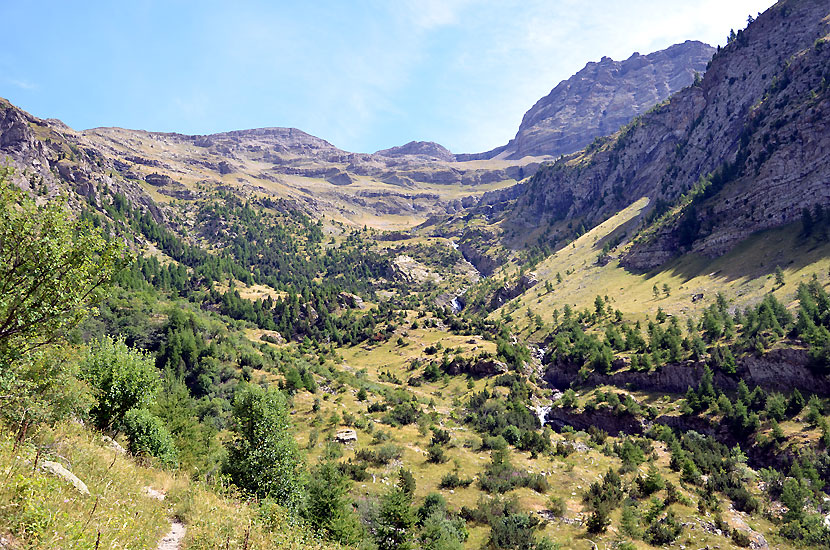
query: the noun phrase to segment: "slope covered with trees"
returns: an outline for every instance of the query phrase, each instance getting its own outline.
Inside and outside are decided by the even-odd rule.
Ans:
[[[0,173],[0,474],[0,548],[155,547],[173,525],[182,548],[351,547],[355,548],[502,549],[701,547],[823,548],[830,544],[827,497],[830,486],[830,250],[823,166],[826,5],[809,0],[781,2],[730,39],[701,79],[617,134],[540,170],[512,203],[495,201],[402,232],[340,222],[259,188],[168,179],[121,167],[74,134],[5,108],[0,121],[23,126],[14,163],[36,159],[47,172]],[[295,139],[336,155],[327,144],[299,134],[263,132],[245,139]],[[699,253],[716,240],[725,256],[713,262]],[[656,269],[644,272],[629,267],[646,253]],[[798,166],[782,177],[786,157]],[[218,151],[219,139],[196,146]]]

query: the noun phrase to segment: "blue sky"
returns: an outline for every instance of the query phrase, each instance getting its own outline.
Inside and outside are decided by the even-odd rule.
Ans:
[[[296,2],[137,0],[128,2],[0,0],[0,19],[6,22],[0,37],[0,94],[37,117],[61,119],[75,129],[109,126],[198,134],[266,126],[298,127],[349,151],[369,152],[415,140],[434,140],[457,152],[479,152],[505,143],[514,135],[524,112],[559,82],[604,55],[623,60],[636,50],[644,54],[690,38],[723,45],[730,28],[744,28],[747,16],[769,8],[772,0],[592,0],[401,0],[385,2],[375,0]]]

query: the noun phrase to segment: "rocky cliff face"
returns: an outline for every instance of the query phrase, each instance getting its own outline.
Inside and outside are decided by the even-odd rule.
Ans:
[[[714,371],[714,386],[724,391],[736,391],[739,380],[743,380],[751,387],[757,385],[769,391],[791,392],[794,388],[806,394],[830,395],[830,376],[820,374],[811,369],[808,353],[804,349],[787,348],[771,350],[760,355],[745,355],[737,359],[737,374],[727,375],[720,371]],[[550,364],[544,375],[545,380],[554,387],[562,389],[569,387],[573,383],[582,383],[592,386],[612,385],[618,387],[632,386],[642,390],[681,394],[690,387],[697,388],[705,368],[704,362],[688,362],[668,364],[654,371],[646,372],[623,370],[606,374],[591,372],[587,379],[580,379],[579,366],[566,364]]]
[[[497,192],[536,173],[539,161],[518,159],[525,154],[556,154],[611,130],[692,79],[693,71],[700,69],[711,52],[704,44],[688,42],[647,56],[636,54],[622,63],[603,58],[559,86],[528,113],[511,150],[516,158],[491,160],[489,155],[455,155],[438,143],[418,141],[368,154],[346,152],[326,141],[294,128],[263,128],[206,135],[188,135],[101,127],[78,133],[57,120],[40,120],[3,101],[4,124],[0,128],[0,148],[20,170],[18,179],[21,186],[42,177],[47,186],[63,185],[87,196],[97,184],[115,188],[146,205],[154,204],[147,194],[159,194],[181,201],[196,200],[213,186],[247,195],[259,194],[289,199],[313,215],[327,214],[339,218],[362,220],[395,216],[411,216],[416,223],[432,215],[452,214],[471,205],[480,194],[474,187],[488,184],[487,204],[496,205],[519,194],[520,186],[501,194]]]
[[[490,308],[494,310],[500,307],[512,299],[522,294],[536,285],[538,281],[535,273],[524,273],[513,283],[507,284],[496,290],[490,301]]]
[[[50,197],[60,194],[66,195],[71,205],[78,205],[82,201],[100,204],[100,194],[105,188],[123,195],[139,208],[150,211],[159,220],[164,219],[164,212],[140,186],[116,175],[116,165],[79,134],[59,121],[38,119],[14,107],[4,99],[0,98],[0,162],[13,168],[12,182],[39,197]]]
[[[314,216],[324,214],[344,219],[359,219],[361,225],[375,216],[382,225],[386,216],[411,216],[416,223],[429,215],[453,213],[472,204],[479,184],[510,185],[525,175],[523,163],[477,163],[473,166],[455,162],[451,153],[438,144],[419,142],[370,155],[346,152],[324,140],[294,128],[263,128],[206,135],[189,135],[111,128],[75,131],[56,119],[41,120],[0,99],[0,156],[16,167],[15,183],[42,194],[56,193],[58,189],[71,191],[75,201],[96,196],[96,189],[117,190],[133,202],[160,213],[164,208],[164,196],[183,201],[197,200],[212,188],[231,190],[245,196],[262,195],[287,199]]]
[[[688,41],[647,55],[633,54],[625,61],[616,61],[604,56],[599,62],[591,62],[570,78],[560,83],[545,97],[539,100],[524,116],[515,138],[506,145],[483,155],[488,158],[494,157],[516,159],[528,156],[558,156],[571,153],[584,147],[598,137],[612,134],[629,121],[693,82],[696,73],[702,74],[715,51],[711,46],[697,41]]]
[[[800,216],[802,206],[830,203],[830,170],[827,122],[830,111],[827,68],[830,64],[830,44],[826,44],[829,6],[819,0],[783,1],[771,7],[716,55],[701,81],[673,95],[669,100],[633,121],[615,136],[539,170],[518,199],[512,218],[519,224],[535,226],[541,223],[567,223],[578,220],[590,228],[642,196],[650,197],[652,205],[678,205],[669,215],[640,238],[622,263],[634,268],[647,269],[658,265],[686,249],[712,255],[720,254],[754,231],[787,223]],[[716,183],[692,202],[682,196],[703,179]]]
[[[450,161],[455,160],[454,155],[447,149],[438,143],[421,141],[413,141],[401,146],[395,147],[378,151],[374,154],[387,157],[418,156],[437,160]]]

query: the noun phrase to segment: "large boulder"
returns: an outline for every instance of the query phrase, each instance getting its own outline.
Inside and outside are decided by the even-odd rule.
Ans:
[[[352,429],[342,429],[337,432],[334,437],[334,441],[342,444],[357,443],[357,434],[356,430]]]
[[[43,461],[41,466],[46,471],[70,483],[83,495],[91,495],[85,483],[82,481],[70,471],[60,464],[52,461]]]
[[[491,357],[481,357],[473,359],[459,358],[457,357],[445,367],[446,372],[451,375],[469,374],[474,377],[479,378],[490,377],[506,373],[508,369],[506,364]]]

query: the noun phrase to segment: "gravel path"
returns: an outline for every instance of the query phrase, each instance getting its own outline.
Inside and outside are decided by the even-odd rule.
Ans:
[[[185,535],[186,529],[183,523],[176,519],[171,521],[171,528],[167,535],[159,542],[157,550],[178,550]]]

